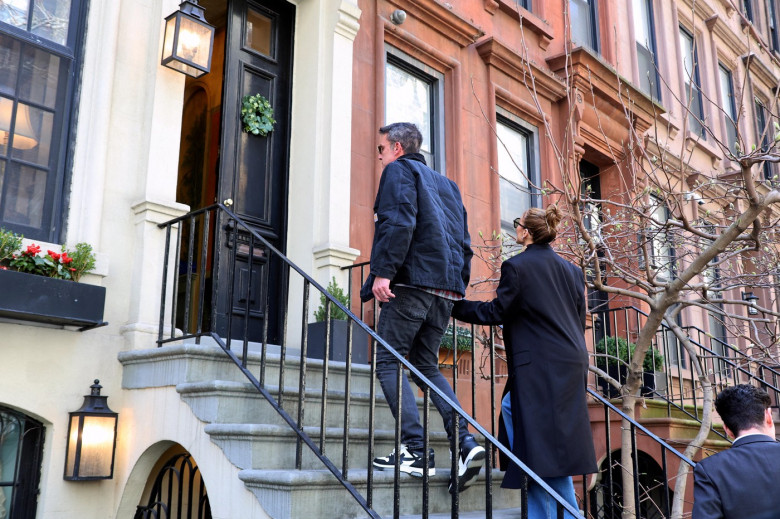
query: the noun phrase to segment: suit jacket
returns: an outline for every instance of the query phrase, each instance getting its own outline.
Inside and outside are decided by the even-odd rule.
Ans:
[[[750,435],[735,441],[730,449],[720,452],[700,461],[694,469],[694,502],[692,519],[776,519],[780,516],[780,444],[773,437],[762,435]]]
[[[597,470],[585,392],[588,358],[584,336],[586,304],[584,278],[581,270],[557,255],[549,245],[530,244],[523,252],[503,262],[496,298],[489,302],[465,301],[456,303],[452,315],[464,321],[485,324],[503,324],[504,341],[509,359],[509,378],[507,384],[510,392],[514,437],[513,453],[541,477],[557,477],[591,473]],[[520,488],[521,473],[515,464],[509,464],[502,486],[509,488]]]

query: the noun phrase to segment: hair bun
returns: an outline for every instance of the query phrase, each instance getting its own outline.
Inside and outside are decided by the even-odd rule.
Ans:
[[[562,219],[562,213],[555,204],[552,204],[547,207],[545,214],[546,220],[549,227],[552,231],[556,231],[558,225]]]

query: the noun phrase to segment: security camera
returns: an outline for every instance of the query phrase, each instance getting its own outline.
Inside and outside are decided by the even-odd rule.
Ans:
[[[684,195],[684,199],[687,201],[697,201],[699,205],[703,205],[704,203],[700,194],[695,192],[686,192]]]

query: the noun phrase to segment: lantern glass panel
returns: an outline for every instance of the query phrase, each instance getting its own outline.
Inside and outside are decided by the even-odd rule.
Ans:
[[[80,477],[93,477],[110,476],[113,462],[114,435],[116,420],[115,416],[84,416],[83,428],[81,440]]]
[[[65,471],[66,477],[76,476],[78,474],[74,474],[74,470],[76,458],[76,452],[78,441],[78,436],[80,416],[71,416],[69,429],[68,448],[66,458],[67,462]]]
[[[185,16],[181,18],[179,35],[177,43],[176,55],[185,60],[193,63],[201,68],[208,68],[210,55],[211,32],[211,28]]]

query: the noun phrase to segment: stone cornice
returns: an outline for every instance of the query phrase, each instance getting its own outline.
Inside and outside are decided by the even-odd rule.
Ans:
[[[706,20],[705,23],[714,36],[724,42],[728,48],[732,50],[739,55],[747,53],[748,49],[748,46],[745,40],[733,31],[720,15],[714,15]]]
[[[338,10],[338,20],[335,28],[335,32],[347,38],[351,41],[355,39],[360,27],[359,21],[361,13],[360,8],[353,2],[344,0],[341,3]]]
[[[678,8],[678,12],[683,12],[688,19],[693,12],[697,17],[705,20],[717,14],[715,9],[705,0],[682,0]]]
[[[451,5],[441,3],[436,0],[389,0],[390,3],[405,11],[407,15],[412,16],[462,47],[466,47],[484,35],[484,31],[454,12]]]
[[[538,43],[540,48],[546,49],[554,37],[554,34],[549,24],[540,18],[534,13],[508,0],[485,0],[485,10],[492,14],[499,10],[510,16],[514,19],[517,19],[523,28],[527,28],[539,37]]]
[[[546,60],[551,69],[560,77],[570,76],[571,87],[584,92],[592,91],[597,105],[605,103],[622,113],[626,108],[631,114],[635,128],[641,134],[648,130],[655,122],[657,116],[665,112],[664,108],[654,102],[631,83],[621,76],[610,66],[586,49],[582,47],[572,50],[568,58],[565,53],[552,57]]]
[[[767,88],[775,88],[778,84],[778,79],[769,67],[753,52],[742,55],[741,58],[750,76],[755,78],[762,82]]]
[[[525,59],[517,52],[493,37],[489,37],[477,44],[476,50],[485,63],[505,73],[510,77],[514,78],[520,83],[526,85],[529,90],[535,88],[531,84],[531,75],[537,92],[541,96],[554,102],[563,98],[566,94],[566,84],[548,70],[543,69],[537,65]]]

